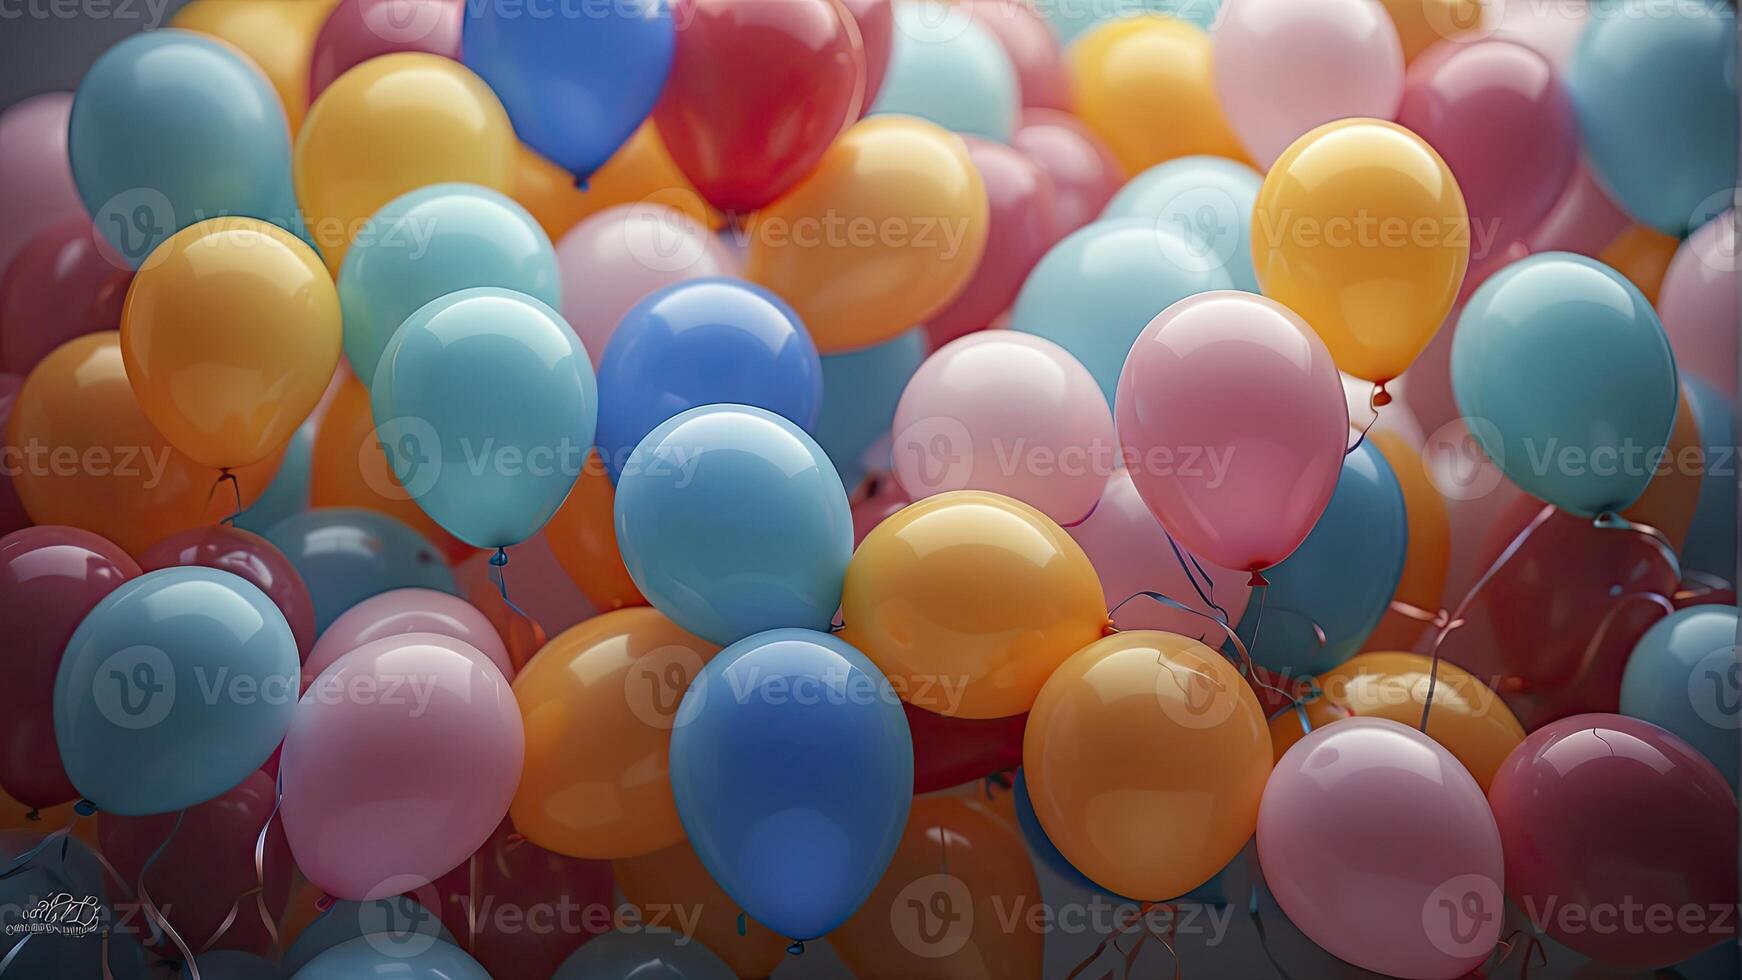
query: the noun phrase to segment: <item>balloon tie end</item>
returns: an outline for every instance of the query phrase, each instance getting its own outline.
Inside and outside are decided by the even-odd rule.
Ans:
[[[1269,585],[1268,579],[1258,570],[1253,570],[1250,575],[1247,585],[1252,588],[1265,587]]]
[[[81,799],[74,804],[74,812],[81,816],[89,816],[97,812],[97,806],[91,801],[87,799]]]
[[[1102,637],[1111,636],[1120,632],[1116,626],[1113,618],[1109,616],[1102,624],[1101,633]]]
[[[789,955],[797,956],[803,954],[805,950],[805,945],[803,941],[795,940],[786,948]]]
[[[500,568],[506,566],[509,560],[505,548],[499,546],[489,559],[489,565]]]
[[[577,173],[573,175],[573,185],[574,189],[585,194],[589,189],[589,177]]]
[[[1374,408],[1384,407],[1390,404],[1393,400],[1393,396],[1386,390],[1385,383],[1380,383],[1375,386],[1371,399],[1371,403]]]
[[[736,921],[736,930],[738,935],[742,937],[747,935],[747,929],[746,914],[740,911]]]
[[[315,907],[317,911],[324,912],[328,910],[334,905],[335,901],[334,896],[324,893],[315,901]]]
[[[25,815],[25,820],[33,822],[38,822],[42,819],[39,808],[32,807]]]

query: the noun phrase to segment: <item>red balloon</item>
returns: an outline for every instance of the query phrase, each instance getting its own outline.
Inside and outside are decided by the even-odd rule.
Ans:
[[[1073,115],[1049,109],[1025,109],[1019,127],[1011,140],[1011,146],[1023,151],[1052,177],[1055,190],[1057,224],[1054,234],[1055,242],[1098,218],[1108,203],[1125,181],[1125,171],[1105,143]]]
[[[34,809],[62,804],[78,797],[62,766],[52,718],[53,694],[62,654],[74,631],[94,606],[122,583],[141,574],[139,566],[120,547],[89,531],[57,525],[27,527],[0,538],[0,624],[4,624],[5,644],[0,649],[0,787],[21,803]]]
[[[870,110],[885,78],[893,46],[895,26],[892,0],[840,0],[858,27],[865,56],[866,79],[860,114],[861,118]]]
[[[679,10],[676,48],[667,84],[653,117],[671,158],[710,204],[726,212],[747,212],[771,203],[811,171],[837,136],[860,115],[866,84],[866,54],[851,16],[834,0],[693,0],[693,9]]]
[[[914,746],[915,793],[924,793],[960,785],[1020,765],[1027,714],[991,719],[966,719],[937,714],[903,702]]]
[[[11,476],[17,461],[9,458],[10,454],[6,452],[3,439],[17,393],[24,379],[16,374],[0,373],[0,536],[30,526],[31,522],[13,485]]]
[[[1055,109],[1068,112],[1072,107],[1070,85],[1057,35],[1043,17],[1025,0],[967,0],[966,6],[971,15],[997,38],[1015,68],[1019,82],[1021,104],[1026,107]]]
[[[111,262],[99,248],[89,219],[80,215],[66,217],[37,232],[19,251],[0,278],[0,370],[23,375],[62,343],[87,333],[117,329],[132,272]]]
[[[177,566],[200,566],[231,572],[257,586],[283,613],[296,639],[300,656],[305,662],[315,640],[315,617],[312,599],[304,581],[286,556],[266,539],[249,531],[225,525],[192,528],[159,541],[140,556],[140,567],[147,572]]]
[[[1030,272],[1055,242],[1053,235],[1059,223],[1052,178],[1025,153],[1004,144],[973,136],[964,136],[972,160],[985,184],[989,207],[989,230],[986,248],[971,279],[954,301],[927,323],[933,349],[970,332],[983,329],[1011,306]]]
[[[851,512],[853,522],[855,548],[880,523],[912,502],[896,480],[885,474],[872,477],[867,485],[868,493],[853,502]]]
[[[309,99],[311,103],[344,72],[368,59],[396,52],[424,52],[458,60],[465,7],[464,0],[340,0],[315,37],[309,69]]]
[[[1529,735],[1504,761],[1488,792],[1504,849],[1507,895],[1551,938],[1594,960],[1619,967],[1648,968],[1670,966],[1736,935],[1735,911],[1738,898],[1738,806],[1732,789],[1716,768],[1683,740],[1648,722],[1614,714],[1587,714],[1562,719]]]

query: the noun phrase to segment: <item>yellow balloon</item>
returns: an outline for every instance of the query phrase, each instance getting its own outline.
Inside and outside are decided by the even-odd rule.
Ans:
[[[1168,16],[1147,15],[1111,20],[1091,29],[1069,47],[1068,61],[1079,117],[1105,141],[1128,171],[1134,174],[1165,161],[1190,155],[1216,155],[1247,162],[1246,152],[1225,119],[1214,86],[1211,36],[1191,23]]]
[[[921,323],[952,301],[977,268],[987,237],[988,205],[984,185],[961,138],[919,118],[890,115],[870,117],[852,126],[829,148],[814,170],[786,195],[750,219],[746,277],[776,292],[794,306],[822,353],[876,345]]]
[[[1451,171],[1435,151],[1408,129],[1379,119],[1351,118],[1322,125],[1299,138],[1274,164],[1261,187],[1253,214],[1251,240],[1255,269],[1263,293],[1299,313],[1326,343],[1339,369],[1381,385],[1399,376],[1433,337],[1457,297],[1469,260],[1471,231],[1463,195]]]
[[[201,464],[222,469],[254,464],[281,450],[323,396],[338,363],[342,334],[340,305],[334,283],[308,245],[278,227],[250,218],[217,218],[186,227],[154,249],[133,279],[122,314],[120,333],[127,374],[145,414],[171,444]]]
[[[173,17],[169,26],[206,34],[234,45],[260,68],[281,98],[292,133],[297,133],[308,105],[310,67],[315,39],[338,0],[194,0]]]
[[[1061,527],[1029,505],[986,491],[956,491],[924,498],[884,520],[862,542],[848,567],[842,600],[843,638],[874,661],[905,701],[929,711],[963,718],[1003,718],[1027,711],[1052,671],[1073,653],[1102,636],[1110,622],[1096,573],[1083,551]]]
[[[1381,0],[1394,23],[1407,61],[1411,61],[1428,48],[1439,41],[1482,26],[1483,16],[1483,0]]]
[[[346,72],[322,93],[310,109],[296,143],[294,161],[296,194],[311,233],[335,275],[357,231],[385,204],[412,190],[435,183],[466,182],[508,193],[514,189],[518,145],[504,107],[486,84],[462,65],[434,54],[401,52],[368,60]]]
[[[589,179],[584,189],[576,187],[573,175],[524,146],[519,149],[513,198],[530,212],[554,242],[586,217],[616,205],[649,203],[670,206],[712,229],[723,227],[723,217],[710,207],[676,167],[651,121],[646,123]]]

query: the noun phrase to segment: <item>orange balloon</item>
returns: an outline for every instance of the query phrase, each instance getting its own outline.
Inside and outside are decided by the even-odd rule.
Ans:
[[[713,880],[687,841],[650,854],[612,862],[616,884],[627,902],[641,912],[644,918],[676,908],[699,912],[693,937],[718,956],[741,978],[765,978],[785,959],[788,942],[748,916],[744,916],[745,930],[741,936],[737,925],[743,911]],[[667,913],[662,920],[670,929],[678,927]]]
[[[1044,902],[1020,833],[984,807],[955,796],[930,794],[914,798],[905,829],[892,861],[872,893],[848,921],[827,936],[830,944],[859,980],[902,980],[921,976],[933,980],[998,980],[1042,976],[1044,936],[1031,914]]]
[[[235,470],[236,490],[219,486],[221,471],[200,464],[172,447],[150,422],[138,403],[124,366],[119,332],[105,331],[81,336],[60,346],[34,368],[17,393],[6,434],[5,462],[17,465],[11,480],[31,520],[37,524],[59,524],[85,528],[114,542],[136,557],[162,538],[201,525],[215,523],[237,510],[236,492],[243,508],[255,501],[275,476],[282,454]]]
[[[988,204],[984,184],[960,137],[928,122],[903,115],[872,116],[852,126],[830,146],[814,170],[786,195],[755,214],[748,226],[747,278],[773,290],[794,307],[822,353],[867,347],[903,333],[948,305],[976,271],[988,234]]]
[[[237,48],[257,65],[274,87],[283,104],[292,134],[299,128],[308,104],[310,66],[315,39],[338,0],[193,0],[172,18],[169,26],[198,32],[226,41]]]
[[[1406,61],[1410,61],[1438,41],[1481,27],[1483,20],[1483,0],[1381,0],[1396,28]]]
[[[1635,225],[1620,233],[1598,256],[1599,260],[1619,272],[1635,285],[1652,304],[1656,303],[1666,272],[1680,245],[1680,240],[1647,227]]]
[[[1408,531],[1405,562],[1393,599],[1431,613],[1441,607],[1448,569],[1451,544],[1449,516],[1444,498],[1429,477],[1422,451],[1393,431],[1373,431],[1367,436],[1395,472],[1403,493]],[[1429,624],[1388,609],[1364,645],[1364,649],[1409,649],[1420,638]]]
[[[651,121],[645,122],[589,180],[585,188],[576,188],[574,176],[522,145],[519,150],[512,197],[527,209],[554,242],[585,218],[615,205],[653,203],[669,206],[714,230],[724,226],[722,215],[710,208],[676,167]]]
[[[614,521],[614,488],[596,451],[589,455],[573,488],[543,531],[558,562],[588,600],[601,611],[647,605],[626,569],[618,549]]]
[[[1663,532],[1678,553],[1682,548],[1691,528],[1701,489],[1703,474],[1703,440],[1684,389],[1679,399],[1677,416],[1663,460],[1642,496],[1621,515],[1629,521],[1649,525]]]
[[[1063,529],[1032,506],[983,490],[942,493],[909,505],[883,521],[863,540],[848,566],[842,600],[843,639],[863,652],[881,669],[904,700],[928,711],[964,718],[1001,718],[1028,711],[1049,675],[1073,653],[1099,638],[1110,623],[1097,575],[1082,549]]]
[[[1347,710],[1331,703],[1321,696],[1309,697],[1305,691],[1300,692],[1301,702],[1297,707],[1290,707],[1274,715],[1269,721],[1274,760],[1280,761],[1285,752],[1307,734],[1325,725],[1350,716]],[[1305,715],[1304,725],[1301,716],[1303,711]]]
[[[1141,900],[1161,901],[1180,896],[1206,882],[1239,853],[1256,830],[1259,802],[1274,761],[1265,716],[1251,688],[1224,656],[1194,639],[1155,630],[1117,633],[1089,645],[1059,667],[1036,700],[1026,728],[1023,759],[1031,800],[1048,837],[1072,865],[1110,892]]]

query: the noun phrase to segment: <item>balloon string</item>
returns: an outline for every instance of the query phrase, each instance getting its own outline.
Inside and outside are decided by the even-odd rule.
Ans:
[[[468,859],[468,889],[466,905],[467,933],[466,951],[475,956],[478,932],[477,920],[478,916],[477,899],[479,880],[479,871],[476,851]]]
[[[1389,404],[1391,400],[1389,394],[1383,392],[1383,385],[1375,384],[1369,399],[1369,409],[1373,416],[1363,427],[1356,442],[1346,450],[1345,456],[1351,455],[1361,448],[1370,431],[1379,419],[1381,406]],[[1384,401],[1379,400],[1383,393]]]
[[[95,805],[88,800],[81,799],[74,806],[74,818],[68,824],[49,833],[32,848],[14,859],[4,872],[0,872],[0,881],[6,880],[21,872],[36,858],[58,842],[61,850],[61,860],[65,861],[70,843],[70,834],[78,820],[95,812]]]
[[[1189,568],[1184,553],[1170,534],[1164,530],[1164,534],[1180,567],[1203,603],[1217,612],[1224,624],[1230,620],[1227,610],[1215,602],[1213,595],[1214,585],[1213,581],[1197,562],[1195,555]],[[1204,584],[1200,585],[1197,574],[1202,574]]]
[[[244,509],[238,478],[229,468],[224,468],[208,493],[206,504],[209,508],[219,486],[227,482],[231,485],[235,496],[235,508],[233,512],[219,521],[220,524],[233,526],[235,521],[242,513]]]
[[[1288,692],[1281,690],[1259,676],[1246,645],[1227,623],[1202,611],[1194,609],[1162,593],[1151,591],[1139,591],[1116,604],[1109,612],[1109,619],[1113,619],[1124,606],[1140,597],[1149,599],[1193,616],[1208,620],[1222,631],[1227,640],[1233,644],[1238,655],[1237,665],[1243,675],[1261,687],[1285,698],[1290,698]]]
[[[1684,602],[1709,598],[1719,593],[1731,590],[1734,586],[1729,581],[1718,576],[1694,570],[1684,570],[1680,586],[1672,598],[1675,602]]]
[[[1522,980],[1528,980],[1534,957],[1540,955],[1541,960],[1539,965],[1547,967],[1548,959],[1546,948],[1542,944],[1539,937],[1533,934],[1527,936],[1525,960],[1520,976]],[[1524,930],[1519,929],[1512,932],[1497,943],[1497,951],[1501,954],[1488,971],[1490,975],[1509,959],[1516,946],[1515,941]]]
[[[1175,945],[1178,924],[1176,907],[1170,903],[1144,904],[1139,914],[1148,927],[1146,935],[1153,936],[1168,952],[1174,963],[1173,980],[1182,980],[1182,963]],[[1156,932],[1154,926],[1148,922],[1148,913],[1155,908],[1167,909],[1169,917],[1165,936]],[[1126,976],[1129,977],[1134,966],[1135,952],[1139,947],[1134,947],[1133,954],[1126,962]]]
[[[1594,519],[1594,526],[1607,530],[1617,530],[1635,533],[1640,535],[1656,548],[1672,570],[1678,583],[1682,577],[1680,563],[1672,543],[1664,533],[1651,525],[1631,521],[1617,514],[1605,513]]]
[[[200,972],[194,954],[168,921],[165,915],[152,900],[146,887],[145,880],[147,872],[165,852],[182,826],[186,813],[184,809],[179,811],[169,834],[142,866],[138,875],[136,891],[143,912],[171,942],[182,955],[184,965],[188,972],[189,980],[200,980]]]
[[[510,599],[507,586],[505,569],[508,563],[509,557],[504,547],[499,546],[494,554],[489,558],[490,574],[492,580],[499,590],[502,599],[509,609],[526,621],[535,625],[537,621]]]
[[[743,937],[747,935],[747,928],[746,913],[741,911],[738,915],[736,921],[736,931],[739,936]]]
[[[275,783],[274,804],[255,840],[253,855],[256,883],[254,887],[243,893],[234,900],[225,918],[199,950],[202,954],[212,949],[239,917],[243,900],[252,898],[263,926],[269,938],[268,957],[277,948],[279,941],[277,926],[266,908],[265,851],[271,827],[280,810],[282,799],[282,773]]]
[[[1059,526],[1067,529],[1079,527],[1088,521],[1097,512],[1100,501],[1098,499],[1082,517],[1074,521],[1067,523],[1063,523]]]

